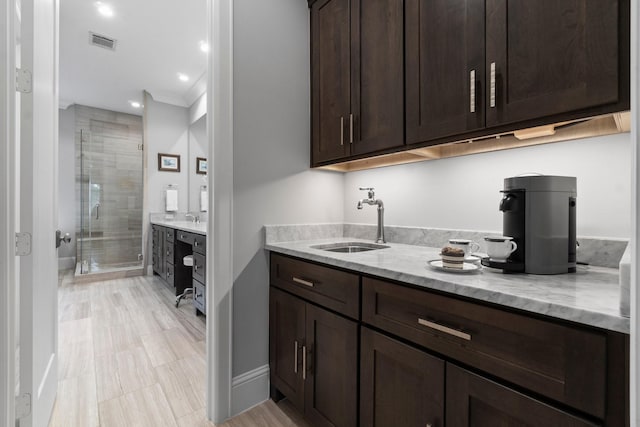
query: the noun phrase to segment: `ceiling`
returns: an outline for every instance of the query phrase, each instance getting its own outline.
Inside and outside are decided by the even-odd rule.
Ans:
[[[206,0],[105,0],[101,3],[91,0],[60,0],[60,29],[59,90],[60,108],[66,108],[74,103],[116,111],[140,115],[143,109],[131,107],[130,101],[142,102],[145,89],[157,101],[188,107],[206,90],[206,78],[207,54],[200,50],[200,42],[207,39]],[[114,51],[91,45],[89,31],[117,40]],[[98,11],[99,5],[112,7],[113,17],[102,16]],[[190,79],[186,82],[179,80],[178,73],[186,74]]]

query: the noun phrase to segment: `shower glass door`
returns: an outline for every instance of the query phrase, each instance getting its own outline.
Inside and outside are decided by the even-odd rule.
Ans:
[[[140,131],[130,124],[88,118],[88,128],[80,128],[80,232],[78,242],[78,252],[80,263],[80,269],[83,274],[138,267],[142,266],[142,213],[143,177],[142,136]]]

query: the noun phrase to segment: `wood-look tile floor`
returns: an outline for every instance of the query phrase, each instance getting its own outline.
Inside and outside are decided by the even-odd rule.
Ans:
[[[72,271],[60,274],[59,299],[59,372],[58,395],[49,427],[215,427],[205,418],[205,318],[196,316],[190,300],[183,301],[177,310],[173,295],[157,277],[145,276],[90,283],[74,283]],[[309,427],[285,399],[277,404],[270,400],[226,422],[218,427],[297,427]]]

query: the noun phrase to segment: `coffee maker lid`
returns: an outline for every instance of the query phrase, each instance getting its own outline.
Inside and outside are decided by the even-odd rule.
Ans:
[[[577,181],[575,177],[544,175],[538,175],[529,174],[525,175],[521,175],[504,179],[504,190],[508,190],[521,189],[530,192],[534,191],[545,192],[567,192],[576,193],[577,189]]]

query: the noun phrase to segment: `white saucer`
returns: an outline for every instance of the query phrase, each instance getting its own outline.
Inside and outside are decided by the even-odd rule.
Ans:
[[[452,268],[444,267],[441,259],[435,259],[427,262],[427,265],[431,268],[436,270],[443,271],[451,273],[459,273],[463,274],[468,273],[474,273],[480,271],[482,267],[477,264],[467,262],[463,262],[463,268],[461,269]]]

